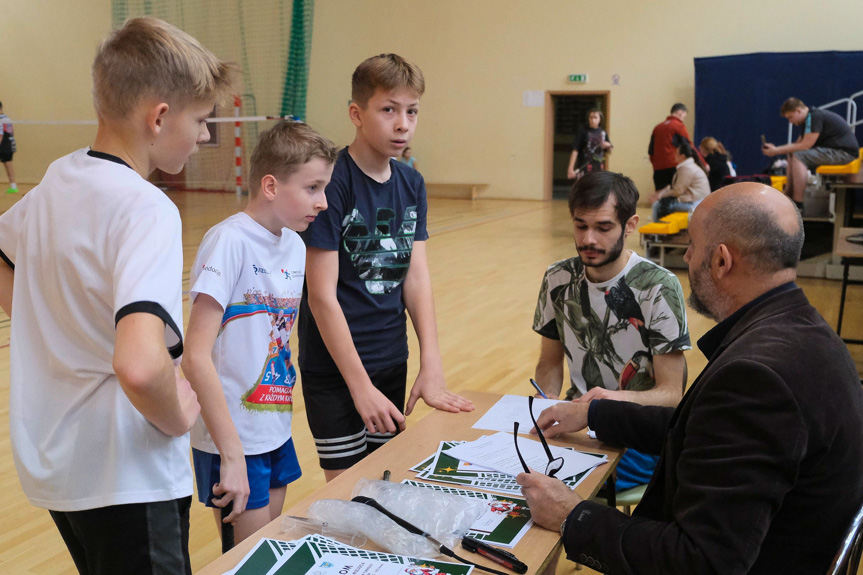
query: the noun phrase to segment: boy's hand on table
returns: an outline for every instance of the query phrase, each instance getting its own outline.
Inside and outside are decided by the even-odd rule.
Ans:
[[[474,407],[473,403],[469,400],[448,390],[445,383],[442,373],[432,374],[429,370],[425,370],[421,367],[415,383],[412,388],[406,407],[405,414],[410,415],[418,399],[422,398],[427,405],[436,409],[455,413],[463,411],[472,411]]]
[[[396,433],[396,430],[405,430],[405,417],[389,399],[369,382],[364,390],[358,393],[351,392],[355,407],[362,418],[367,430],[371,433]]]

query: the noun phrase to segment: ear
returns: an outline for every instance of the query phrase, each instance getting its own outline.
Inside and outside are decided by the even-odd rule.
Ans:
[[[636,230],[639,220],[639,216],[636,214],[629,218],[625,224],[624,229],[624,233],[627,237]]]
[[[349,117],[352,123],[358,128],[362,127],[361,108],[357,103],[352,101],[349,106]]]
[[[713,252],[711,260],[711,267],[714,277],[714,279],[719,280],[726,278],[731,272],[735,263],[731,252],[725,244],[719,244]]]
[[[147,125],[149,129],[154,136],[158,136],[164,126],[165,117],[169,111],[170,107],[166,102],[160,102],[149,107],[147,114]]]
[[[275,199],[277,191],[276,187],[277,181],[273,175],[267,174],[261,179],[261,191],[258,193],[268,201],[272,201]]]

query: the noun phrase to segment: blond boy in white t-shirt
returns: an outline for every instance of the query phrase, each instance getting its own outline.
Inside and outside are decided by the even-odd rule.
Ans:
[[[81,574],[191,573],[188,550],[189,511],[192,489],[188,433],[200,410],[195,394],[172,362],[182,353],[182,243],[180,215],[175,205],[146,179],[155,168],[174,174],[209,136],[205,122],[217,98],[230,92],[235,71],[182,31],[155,18],[135,18],[109,35],[99,48],[92,68],[98,127],[94,144],[53,162],[40,183],[0,218],[0,304],[12,319],[10,359],[10,426],[14,460],[23,489],[32,504],[49,510]]]

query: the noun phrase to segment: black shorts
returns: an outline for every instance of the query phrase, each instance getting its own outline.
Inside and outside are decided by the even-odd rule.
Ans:
[[[301,370],[301,385],[309,426],[315,442],[321,468],[329,470],[347,469],[392,438],[395,434],[383,433],[368,433],[361,417],[356,409],[348,388],[341,374],[315,374]],[[407,362],[368,374],[373,384],[379,390],[403,413],[404,408],[407,372]]]
[[[672,184],[673,178],[676,172],[676,167],[659,170],[654,170],[653,175],[654,186],[655,190],[660,190]]]
[[[188,548],[189,532],[189,511],[192,500],[190,496],[174,500],[158,502],[120,505],[73,512],[49,511],[59,530],[79,572],[90,575],[151,575],[155,573],[192,574]]]
[[[10,139],[3,137],[0,141],[0,163],[11,162],[15,149]]]

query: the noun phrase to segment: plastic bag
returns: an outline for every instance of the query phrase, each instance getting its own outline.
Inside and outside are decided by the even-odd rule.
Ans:
[[[359,530],[352,529],[348,530],[338,528],[324,521],[301,517],[287,515],[283,517],[281,525],[282,532],[297,539],[309,533],[317,533],[330,538],[354,547],[361,548],[367,543],[367,536]]]
[[[363,495],[374,499],[390,512],[430,534],[449,548],[453,548],[467,532],[472,524],[486,512],[487,506],[484,502],[425,488],[378,480],[360,479],[355,486],[352,496]]]
[[[310,506],[308,513],[313,518],[335,526],[342,530],[361,532],[383,549],[390,552],[411,557],[434,557],[440,555],[439,551],[424,537],[408,532],[385,515],[365,504],[341,500],[324,499],[316,501]]]
[[[392,513],[426,532],[449,548],[454,548],[469,528],[487,509],[485,502],[414,486],[375,480],[360,479],[355,486],[352,496],[362,495],[374,499],[382,506]],[[332,500],[321,500],[313,504],[309,510],[310,516],[340,528],[354,530],[364,533],[378,545],[391,552],[414,557],[431,557],[439,555],[439,550],[424,537],[410,533],[374,508],[360,503]]]

